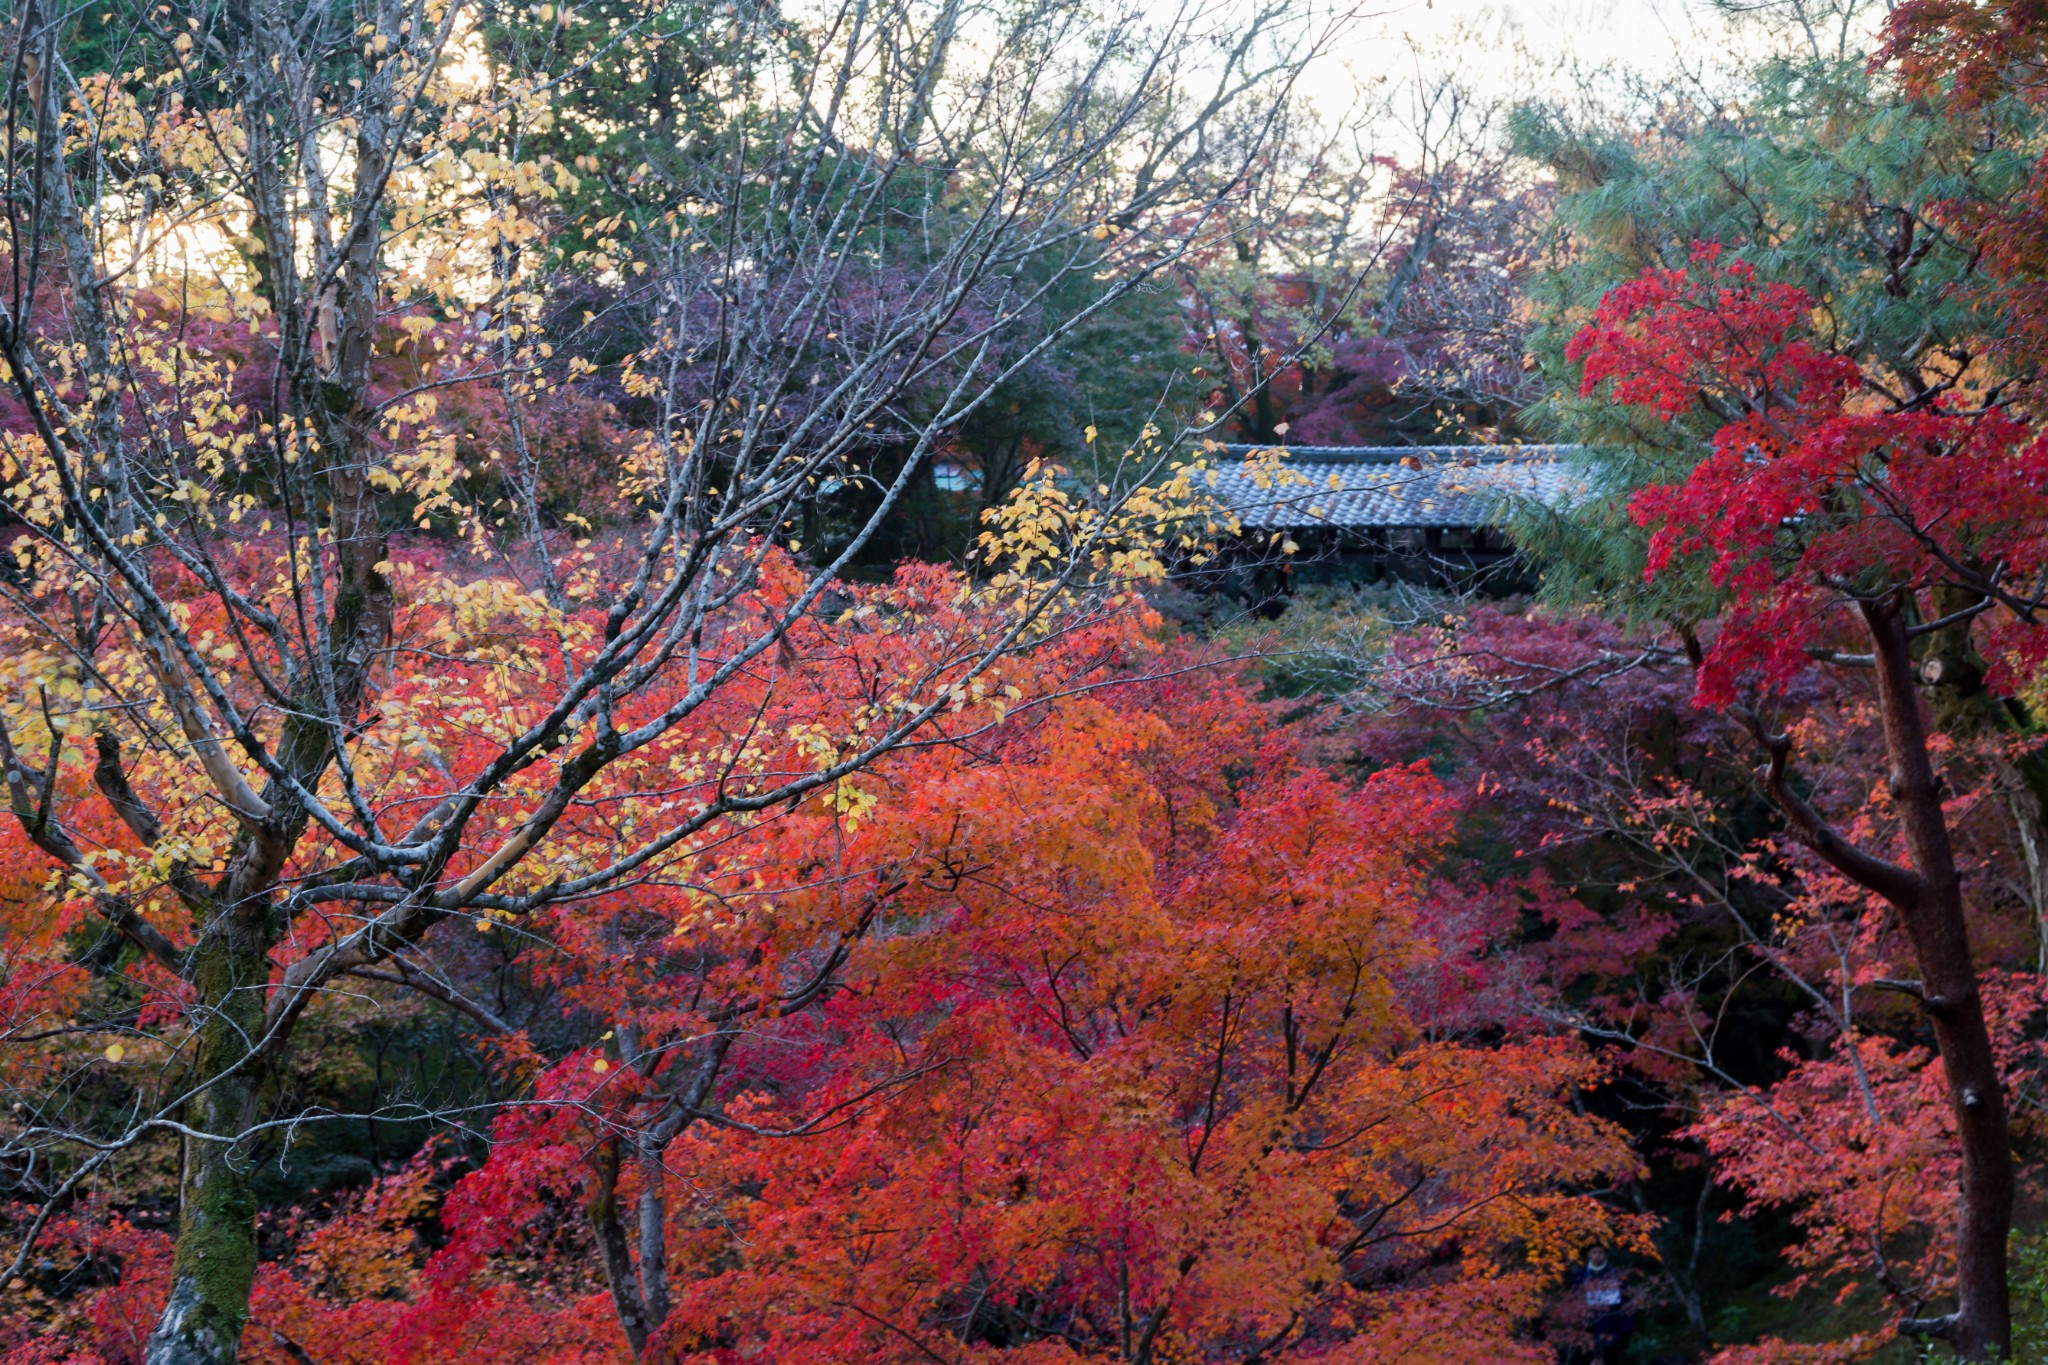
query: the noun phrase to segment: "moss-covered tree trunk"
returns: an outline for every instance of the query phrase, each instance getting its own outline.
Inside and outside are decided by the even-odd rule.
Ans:
[[[256,1267],[256,1203],[240,1142],[254,1114],[269,962],[259,926],[240,914],[213,916],[212,934],[195,953],[192,1012],[196,1025],[190,1083],[195,1093],[186,1110],[186,1157],[181,1185],[181,1211],[169,1297],[146,1350],[146,1365],[223,1365],[236,1360]]]

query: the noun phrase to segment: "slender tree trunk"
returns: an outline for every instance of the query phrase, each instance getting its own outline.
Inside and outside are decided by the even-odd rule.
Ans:
[[[1999,774],[2007,783],[2007,800],[2020,846],[2026,874],[2026,890],[2034,920],[2037,939],[2036,972],[2048,976],[2048,837],[2048,809],[2044,809],[2037,770],[2040,765],[2040,756],[2030,755],[2019,764]]]
[[[1704,1167],[1690,1231],[1674,1225],[1675,1220],[1664,1220],[1664,1226],[1672,1240],[1654,1239],[1663,1276],[1685,1313],[1697,1344],[1702,1350],[1712,1351],[1714,1346],[1698,1276],[1699,1264],[1714,1183],[1710,1166]],[[1631,1199],[1640,1213],[1649,1216],[1652,1212],[1641,1184],[1630,1185]],[[1688,1243],[1682,1256],[1677,1242],[1681,1237]]]
[[[1895,900],[1919,965],[1921,994],[1940,1052],[1962,1155],[1960,1220],[1957,1232],[1957,1310],[1942,1328],[1960,1358],[1971,1361],[2002,1360],[2011,1350],[2006,1248],[2012,1222],[2014,1174],[2006,1105],[1986,1022],[1964,914],[1961,884],[1917,692],[1909,637],[1899,603],[1867,605],[1863,610],[1871,635],[1890,772],[1889,787],[1914,866],[1918,892]]]
[[[651,1332],[658,1332],[669,1316],[670,1304],[665,1241],[667,1232],[665,1146],[653,1135],[644,1133],[637,1138],[641,1183],[637,1204],[639,1255],[638,1273],[646,1319]],[[671,1354],[663,1349],[659,1357],[665,1361]],[[643,1351],[643,1362],[654,1358]]]
[[[636,1361],[642,1357],[651,1331],[632,1257],[630,1240],[621,1219],[617,1202],[617,1186],[620,1173],[623,1139],[615,1134],[607,1137],[591,1159],[596,1168],[585,1206],[585,1215],[597,1242],[601,1262],[612,1295],[617,1319]]]

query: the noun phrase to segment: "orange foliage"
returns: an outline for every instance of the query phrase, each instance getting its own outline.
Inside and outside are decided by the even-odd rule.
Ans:
[[[1540,1360],[1524,1329],[1579,1245],[1622,1230],[1582,1188],[1634,1170],[1622,1133],[1568,1104],[1599,1072],[1577,1044],[1525,1036],[1478,1046],[1439,1018],[1426,869],[1448,830],[1449,802],[1422,770],[1392,769],[1353,789],[1314,767],[1306,734],[1278,725],[1241,679],[1210,672],[1060,698],[961,744],[933,748],[875,770],[887,794],[854,829],[820,811],[756,828],[728,901],[752,907],[704,927],[698,891],[639,895],[605,915],[582,911],[556,989],[604,1033],[544,1073],[539,1092],[559,1107],[521,1109],[501,1123],[491,1163],[457,1187],[446,1211],[451,1238],[401,1336],[407,1358],[427,1359],[518,1302],[555,1332],[589,1306],[544,1307],[496,1270],[567,1207],[663,1205],[659,1269],[637,1250],[636,1289],[660,1274],[673,1308],[651,1328],[647,1358],[690,1360],[1212,1359],[1224,1353],[1393,1361]],[[676,1113],[678,1086],[740,994],[787,995],[830,943],[858,934],[839,989],[800,1017],[761,1020],[727,1055],[715,1092],[654,1162],[633,1162]]]

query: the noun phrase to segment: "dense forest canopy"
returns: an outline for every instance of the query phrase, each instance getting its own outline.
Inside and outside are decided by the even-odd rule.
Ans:
[[[1488,20],[1401,44],[1402,16],[1263,0],[1109,8],[1065,0],[613,0],[509,6],[464,0],[6,0],[0,215],[0,1360],[15,1365],[848,1362],[1427,1365],[2048,1361],[2048,407],[2048,8],[2025,0],[1730,0],[1686,8],[1673,60],[1572,60]],[[1247,517],[1218,488],[1303,489],[1299,447],[1373,447],[1385,476],[1538,443],[1571,465],[1563,490],[1491,503],[1497,574],[1388,550],[1406,522],[1314,535]]]

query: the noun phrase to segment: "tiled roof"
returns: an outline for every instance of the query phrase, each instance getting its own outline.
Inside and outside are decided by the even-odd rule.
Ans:
[[[1482,527],[1499,521],[1510,498],[1533,499],[1550,505],[1568,501],[1579,482],[1568,464],[1576,446],[1531,445],[1521,446],[1337,447],[1299,446],[1281,448],[1278,462],[1268,461],[1274,447],[1226,446],[1211,459],[1216,478],[1209,487],[1245,526],[1265,529]]]

